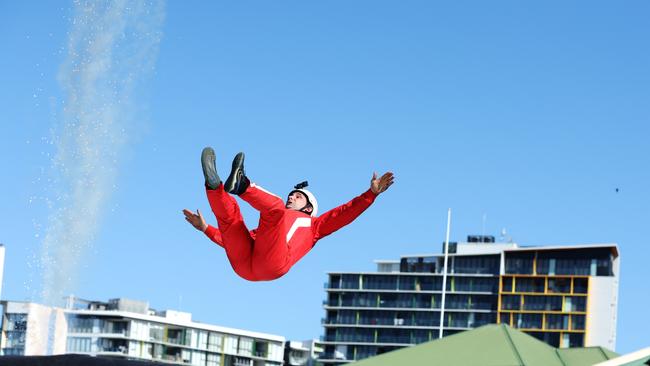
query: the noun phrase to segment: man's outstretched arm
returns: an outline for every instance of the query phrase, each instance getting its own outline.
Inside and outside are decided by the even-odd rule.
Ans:
[[[316,234],[315,241],[330,234],[348,224],[354,220],[370,206],[378,195],[386,191],[394,183],[394,176],[392,172],[386,172],[379,179],[374,172],[370,184],[370,189],[347,203],[331,210],[325,213],[316,219],[315,226]]]
[[[223,242],[221,233],[219,229],[210,225],[208,225],[202,215],[198,209],[196,214],[189,210],[185,209],[184,208],[183,213],[185,216],[186,221],[190,223],[194,227],[198,230],[204,233],[211,240],[221,246],[223,246]]]

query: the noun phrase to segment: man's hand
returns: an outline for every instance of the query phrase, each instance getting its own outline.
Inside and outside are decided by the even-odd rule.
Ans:
[[[388,189],[392,185],[394,181],[394,177],[392,172],[387,172],[382,175],[378,180],[377,176],[377,172],[374,172],[371,181],[370,188],[373,193],[378,194],[382,193]]]
[[[203,232],[207,229],[207,225],[205,220],[199,210],[197,208],[197,212],[195,215],[192,211],[185,209],[183,211],[186,221],[187,221],[194,227],[198,230]]]

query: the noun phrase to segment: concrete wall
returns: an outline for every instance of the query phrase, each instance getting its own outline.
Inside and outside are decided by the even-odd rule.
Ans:
[[[7,309],[8,313],[28,313],[27,325],[27,329],[25,341],[25,355],[47,355],[64,354],[66,349],[67,323],[64,313],[62,309],[48,307],[32,303],[9,303]]]
[[[617,274],[615,277],[594,276],[589,278],[589,294],[587,310],[588,314],[586,322],[586,328],[587,332],[585,346],[602,346],[614,351],[616,346],[617,301],[619,282]]]

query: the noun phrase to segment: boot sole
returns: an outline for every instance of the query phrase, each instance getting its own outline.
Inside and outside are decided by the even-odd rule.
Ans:
[[[205,180],[206,186],[211,189],[215,189],[222,183],[217,173],[215,160],[216,160],[214,151],[211,147],[207,147],[203,149],[201,156],[201,160],[202,168]]]
[[[236,188],[239,184],[238,178],[240,170],[244,176],[244,168],[243,168],[245,156],[243,152],[239,152],[235,157],[232,164],[232,169],[230,174],[228,178],[225,183],[224,188],[228,193],[236,193]]]

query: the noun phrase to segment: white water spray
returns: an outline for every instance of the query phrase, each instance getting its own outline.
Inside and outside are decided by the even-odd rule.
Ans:
[[[80,257],[91,244],[99,227],[102,214],[115,187],[120,163],[121,153],[127,145],[134,121],[135,106],[134,91],[139,81],[152,73],[159,46],[164,15],[164,3],[156,1],[115,0],[111,1],[74,1],[74,10],[68,41],[67,58],[61,66],[59,78],[65,97],[61,125],[54,131],[54,140],[57,150],[52,165],[59,191],[52,200],[54,204],[43,239],[40,266],[43,276],[41,300],[46,304],[57,305],[71,289]]]

